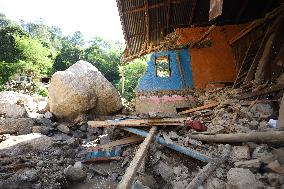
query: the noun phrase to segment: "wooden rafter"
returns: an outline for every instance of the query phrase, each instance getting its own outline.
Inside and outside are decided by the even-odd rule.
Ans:
[[[144,0],[145,17],[146,31],[145,35],[147,46],[149,45],[150,41],[150,26],[149,11],[149,7],[148,0]]]
[[[146,9],[143,7],[137,7],[139,8],[135,8],[130,10],[126,10],[122,13],[124,14],[127,14],[137,12],[143,11]],[[163,6],[167,6],[167,2],[161,2],[163,3],[153,4],[155,5],[150,5],[149,8],[150,9],[158,8]],[[187,1],[185,0],[171,0],[170,3],[173,4],[179,4]]]
[[[169,31],[169,26],[170,22],[169,24],[170,20],[170,0],[167,0],[167,8],[166,21],[167,19],[166,24],[166,32],[168,35]]]
[[[192,25],[192,23],[194,15],[197,2],[197,0],[193,0],[192,3],[191,13],[190,16],[189,21],[189,25]]]

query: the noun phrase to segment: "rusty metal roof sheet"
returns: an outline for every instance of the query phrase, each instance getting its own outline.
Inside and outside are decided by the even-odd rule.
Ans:
[[[119,11],[123,31],[126,44],[126,48],[121,62],[124,63],[140,56],[157,50],[156,48],[167,35],[173,32],[177,28],[184,28],[194,26],[199,26],[217,24],[234,24],[246,22],[262,17],[269,11],[276,7],[280,0],[223,0],[223,14],[213,21],[209,21],[209,12],[210,0],[116,0]]]

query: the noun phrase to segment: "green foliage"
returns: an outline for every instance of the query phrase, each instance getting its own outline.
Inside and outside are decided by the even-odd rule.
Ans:
[[[63,46],[60,52],[56,57],[55,60],[53,67],[53,71],[61,71],[65,70],[75,63],[81,59],[83,55],[83,51],[81,47],[72,45],[71,43],[68,43],[68,41],[64,41],[63,44]]]
[[[85,51],[84,56],[85,60],[91,63],[99,69],[108,80],[114,84],[116,84],[119,79],[120,79],[119,70],[119,66],[121,54],[122,52],[121,43],[112,43],[101,38],[94,38],[90,43],[90,47],[88,47]]]
[[[25,62],[21,61],[13,63],[7,63],[2,61],[2,63],[0,60],[0,85],[2,85],[9,81],[10,78],[15,75],[19,74],[24,70],[27,68],[27,64]]]
[[[36,93],[44,97],[47,97],[48,95],[48,89],[46,87],[41,86],[37,87],[36,92]]]
[[[39,77],[53,74],[54,72],[66,69],[78,61],[83,59],[91,63],[98,68],[107,79],[121,91],[122,89],[122,76],[124,73],[125,82],[124,95],[127,100],[131,100],[134,95],[134,90],[137,84],[139,77],[146,71],[146,60],[142,58],[136,60],[124,66],[124,72],[120,63],[120,59],[124,48],[122,42],[109,41],[99,37],[95,37],[86,44],[83,35],[80,31],[76,31],[72,36],[63,36],[61,28],[55,27],[48,27],[42,19],[36,22],[29,22],[21,21],[21,26],[11,21],[4,15],[0,13],[0,88],[15,75],[25,75],[27,71],[33,70]],[[46,96],[47,92],[46,88],[40,87],[35,90],[41,95]]]
[[[32,39],[31,37],[24,37],[14,36],[15,38],[17,49],[21,50],[21,59],[31,66],[29,69],[33,70],[40,75],[48,75],[51,71],[51,70],[53,63],[53,58],[52,50],[45,47],[43,45],[40,41],[36,39]]]
[[[16,46],[16,42],[14,36],[14,35],[23,36],[27,36],[27,33],[18,26],[10,25],[6,27],[0,29],[0,61],[11,62],[16,62],[20,60],[21,56],[21,52]]]
[[[139,78],[145,73],[147,65],[146,63],[146,59],[145,58],[141,58],[133,61],[124,66],[120,66],[119,70],[120,72],[121,79],[119,81],[117,85],[117,87],[121,92],[122,90],[123,76],[124,74],[124,89],[123,96],[126,100],[131,101],[133,98],[135,94],[135,89],[138,83]]]

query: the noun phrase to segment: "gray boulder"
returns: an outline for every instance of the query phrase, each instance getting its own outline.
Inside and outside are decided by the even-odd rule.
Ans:
[[[121,99],[117,91],[113,85],[104,77],[98,69],[91,64],[87,62],[83,61],[79,61],[64,71],[58,71],[52,76],[50,85],[49,90],[49,100],[50,112],[54,114],[56,117],[61,118],[73,119],[77,116],[86,111],[93,109],[96,114],[101,115],[107,114],[118,111],[122,108],[122,104]]]

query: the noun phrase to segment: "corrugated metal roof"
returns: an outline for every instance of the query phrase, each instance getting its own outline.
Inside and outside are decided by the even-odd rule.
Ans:
[[[223,11],[222,15],[213,21],[209,22],[209,12],[210,0],[117,0],[118,7],[126,45],[127,46],[122,59],[123,63],[148,53],[155,51],[157,47],[166,36],[171,33],[177,28],[184,28],[192,26],[197,26],[217,24],[233,24],[247,22],[262,17],[276,6],[279,0],[224,0],[223,5]]]

